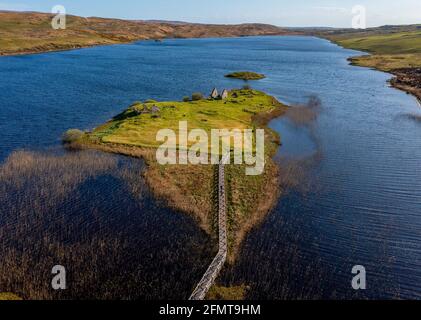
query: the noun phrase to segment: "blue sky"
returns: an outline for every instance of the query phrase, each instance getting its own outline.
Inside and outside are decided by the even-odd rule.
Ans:
[[[319,26],[350,27],[352,19],[352,8],[356,5],[365,5],[367,10],[367,26],[377,26],[387,24],[402,24],[421,23],[421,0],[286,0],[150,0],[10,0],[0,0],[0,10],[37,11],[50,12],[52,7],[56,5],[64,5],[68,13],[84,16],[94,16],[131,19],[152,19],[175,20],[209,23],[233,23],[254,22],[269,23],[281,26]]]

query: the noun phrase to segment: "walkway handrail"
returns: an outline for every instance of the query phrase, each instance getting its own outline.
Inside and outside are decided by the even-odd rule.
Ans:
[[[230,153],[227,153],[222,159],[219,164],[218,175],[218,206],[219,208],[218,213],[219,245],[219,251],[208,268],[198,285],[191,295],[189,300],[203,300],[210,289],[211,288],[224,265],[227,257],[227,244],[226,221],[226,207],[225,184],[225,165],[229,163]]]

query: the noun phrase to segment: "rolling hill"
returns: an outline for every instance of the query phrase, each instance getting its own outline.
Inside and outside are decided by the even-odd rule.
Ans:
[[[275,26],[263,24],[218,25],[212,24],[200,24],[177,22],[153,21],[132,21],[116,19],[110,19],[94,17],[86,18],[67,15],[67,28],[63,30],[54,30],[51,26],[53,14],[30,12],[10,12],[2,11],[0,15],[0,55],[10,55],[34,53],[63,50],[99,45],[126,43],[139,40],[174,38],[237,37],[242,36],[275,35],[279,35],[296,33]]]

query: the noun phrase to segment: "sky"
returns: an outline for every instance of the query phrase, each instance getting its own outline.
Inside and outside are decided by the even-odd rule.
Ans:
[[[64,5],[67,13],[87,17],[91,16],[130,19],[151,19],[211,23],[244,23],[248,22],[265,23],[288,27],[313,27],[318,26],[341,27],[351,27],[353,17],[352,8],[357,5],[361,5],[366,8],[367,26],[371,27],[389,24],[410,24],[421,23],[421,0],[36,0],[0,0],[0,10],[33,11],[50,12],[55,5]]]

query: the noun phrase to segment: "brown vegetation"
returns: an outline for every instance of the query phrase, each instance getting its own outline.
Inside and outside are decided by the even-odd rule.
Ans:
[[[228,197],[227,202],[228,206],[227,211],[228,227],[229,225],[228,238],[229,249],[227,259],[227,263],[234,263],[239,253],[239,250],[245,238],[252,228],[258,227],[276,203],[281,192],[280,185],[279,168],[271,159],[267,159],[264,173],[262,179],[257,179],[245,176],[244,168],[232,165],[228,166],[226,170],[227,180],[226,185]],[[242,186],[238,181],[248,180],[247,184]]]
[[[0,168],[0,258],[0,292],[12,292],[25,299],[184,299],[189,295],[196,278],[201,276],[203,266],[207,265],[212,250],[207,237],[198,236],[197,230],[189,219],[168,211],[157,201],[150,202],[150,195],[143,178],[144,166],[142,161],[90,151],[70,152],[63,155],[49,155],[31,152],[20,151],[12,154]],[[66,266],[68,290],[56,291],[51,288],[51,268],[58,264]]]
[[[67,28],[63,30],[55,30],[50,26],[53,15],[44,13],[0,12],[0,55],[9,55],[35,53],[51,51],[66,50],[97,45],[101,45],[121,43],[127,43],[139,40],[174,38],[196,38],[271,35],[280,35],[292,33],[278,27],[264,24],[218,25],[195,24],[189,23],[177,23],[154,21],[133,21],[92,17],[86,18],[67,15]]]
[[[219,286],[213,285],[215,286],[212,286],[206,297],[206,300],[223,300],[234,301],[239,300],[237,301],[245,300],[246,298],[247,292],[250,288],[244,285],[231,287],[225,287]]]
[[[402,68],[400,69],[395,69],[391,72],[397,77],[391,80],[391,84],[395,87],[402,90],[410,93],[417,97],[421,104],[421,68]]]

